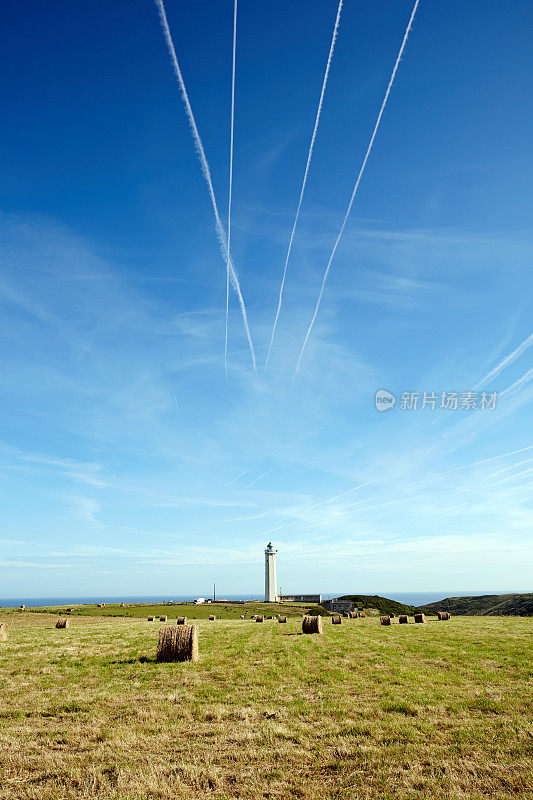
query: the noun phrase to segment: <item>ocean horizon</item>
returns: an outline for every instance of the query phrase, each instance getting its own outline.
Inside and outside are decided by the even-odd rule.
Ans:
[[[71,595],[61,596],[40,597],[20,596],[16,597],[0,598],[0,608],[19,607],[22,603],[28,607],[60,606],[69,604],[124,603],[151,603],[156,604],[172,602],[190,602],[204,595],[193,595],[163,595],[151,596],[129,595],[112,596],[108,595],[90,596],[75,596]],[[456,591],[426,592],[373,592],[373,594],[414,606],[418,606],[439,601],[451,597],[480,596],[490,594],[514,594],[523,593],[517,590]],[[263,594],[223,595],[220,599],[231,601],[257,601],[263,599]],[[350,593],[351,592],[339,592],[322,594],[323,599],[328,599]]]

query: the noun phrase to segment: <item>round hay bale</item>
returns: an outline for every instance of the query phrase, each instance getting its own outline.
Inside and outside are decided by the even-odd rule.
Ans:
[[[166,622],[167,620],[167,615],[162,615],[159,617],[159,621],[162,622]]]
[[[278,622],[281,623],[286,623],[287,621],[287,617],[285,616],[279,616],[278,618]]]
[[[366,618],[366,613],[363,611],[359,612],[358,612],[357,616],[360,618]]]
[[[177,620],[177,625],[185,625],[187,621],[185,616],[181,617],[178,617]]]
[[[342,617],[347,618],[348,618],[349,615],[348,612],[344,611],[342,613]]]
[[[444,620],[442,621],[449,620],[450,616],[449,612],[443,611],[439,611],[438,613],[437,611],[438,620]]]
[[[152,623],[155,619],[156,618],[152,615],[148,616],[148,621],[152,621]]]
[[[399,624],[406,624],[408,623],[408,619],[407,615],[400,615],[399,618]]]
[[[426,618],[424,614],[422,613],[418,614],[415,614],[415,618],[414,616],[415,623],[424,623],[426,622]]]
[[[391,611],[388,615],[391,619],[395,617],[395,614],[392,612]]]
[[[341,616],[338,614],[336,614],[332,616],[332,624],[335,625],[340,625],[342,620]]]
[[[217,618],[213,615],[210,615],[209,617],[209,621],[215,621],[216,619]]]
[[[264,620],[264,616],[262,615],[256,615],[255,621],[259,623],[262,623]]]
[[[22,605],[18,608],[22,611],[25,610],[26,606],[24,605]]]
[[[198,627],[195,625],[181,625],[161,628],[159,632],[159,638],[157,650],[157,661],[164,662],[174,662],[197,661],[198,657]]]
[[[352,611],[348,613],[348,617],[352,619],[353,619],[357,618],[358,614],[358,612]]]
[[[55,628],[60,629],[69,627],[69,619],[67,618],[59,618],[55,624]]]
[[[389,615],[385,615],[380,617],[380,624],[383,625],[391,625],[391,620]]]
[[[104,603],[100,603],[98,604],[97,605],[98,608],[103,608],[105,604]]]
[[[8,637],[8,627],[6,623],[0,623],[0,641],[6,641]]]
[[[302,623],[302,632],[305,634],[322,633],[322,617],[317,615],[318,616],[304,615]]]

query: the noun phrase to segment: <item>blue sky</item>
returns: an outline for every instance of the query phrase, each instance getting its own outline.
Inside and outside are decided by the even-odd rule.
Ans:
[[[533,121],[531,92],[533,11],[529,2],[422,0],[357,198],[329,276],[323,302],[292,391],[291,380],[326,265],[374,124],[413,4],[401,0],[345,3],[306,192],[288,270],[285,296],[268,372],[263,369],[337,7],[336,0],[295,2],[240,0],[238,21],[232,245],[259,365],[254,373],[235,296],[231,297],[228,378],[224,379],[225,265],[218,248],[211,209],[154,4],[148,0],[55,4],[25,1],[4,8],[1,153],[0,292],[3,365],[0,374],[0,578],[2,595],[207,594],[214,579],[220,594],[261,592],[264,546],[271,539],[278,550],[279,583],[284,592],[386,592],[530,589],[533,361],[531,192]],[[227,209],[231,70],[232,1],[168,2],[168,19],[224,217]],[[496,410],[401,409],[401,392],[463,392],[473,390],[499,393]],[[396,394],[397,404],[384,414],[375,409],[374,395],[379,388]]]

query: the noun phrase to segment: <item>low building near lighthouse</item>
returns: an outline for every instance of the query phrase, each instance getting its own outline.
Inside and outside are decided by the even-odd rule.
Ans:
[[[293,595],[280,595],[279,602],[294,603],[319,604],[322,602],[321,594],[295,594]]]

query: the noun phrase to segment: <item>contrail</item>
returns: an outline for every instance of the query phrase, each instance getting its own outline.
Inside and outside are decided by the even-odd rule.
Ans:
[[[225,347],[224,356],[225,374],[227,378],[228,327],[229,313],[229,294],[230,276],[229,265],[230,257],[231,223],[232,188],[233,180],[233,159],[234,137],[235,74],[236,58],[236,36],[237,14],[237,0],[234,0],[233,39],[232,68],[231,112],[230,141],[229,180],[228,207],[227,239],[226,280],[226,308],[225,331]]]
[[[250,472],[252,468],[248,468],[242,472],[237,475],[227,483],[226,482],[225,486],[229,486],[241,477]]]
[[[265,370],[268,366],[281,308],[288,264],[292,248],[293,241],[305,190],[312,156],[322,109],[324,96],[335,46],[343,3],[343,0],[339,0],[336,18],[327,62],[318,107],[313,131],[309,148],[306,166],[297,208],[289,241],[284,267],[275,318],[272,331],[271,338],[265,365]]]
[[[452,468],[443,472],[439,473],[439,477],[440,476],[447,474],[450,472],[456,471],[478,465],[486,463],[503,458],[508,456],[517,454],[533,449],[533,445],[525,447],[488,458],[480,460],[475,461],[467,464]]]
[[[272,468],[262,474],[255,479],[250,482],[245,488],[248,488],[256,483],[260,480],[268,475],[272,472],[274,468]]]
[[[506,398],[513,395],[517,393],[528,383],[533,379],[533,367],[519,379],[510,386],[505,389],[500,395],[500,398]]]
[[[376,478],[359,485],[332,497],[316,502],[301,509],[301,512],[306,512],[334,501],[346,495],[354,492],[372,483],[376,482],[377,478]],[[282,523],[274,527],[252,537],[250,538],[255,539],[260,538],[265,535],[283,528],[294,524],[294,520],[292,519],[288,522]]]
[[[316,319],[327,279],[335,254],[343,233],[358,191],[381,121],[398,69],[420,0],[416,0],[404,36],[386,91],[361,168],[358,174],[352,194],[340,229],[328,261],[324,274],[315,309],[302,346],[292,381],[293,385],[312,329]]]
[[[501,474],[510,470],[515,469],[520,466],[531,463],[533,460],[532,458],[528,458],[518,462],[510,465],[490,474],[484,478],[485,481],[493,478]],[[518,477],[524,473],[515,473]]]
[[[238,298],[246,334],[252,358],[254,369],[256,369],[256,359],[248,323],[246,310],[239,282],[229,251],[225,231],[221,221],[216,200],[209,166],[202,143],[177,58],[166,15],[163,0],[155,0],[159,13],[165,39],[179,87],[193,137],[195,146],[209,194],[215,217],[215,224],[220,248],[230,274],[231,281]]]
[[[181,418],[181,413],[177,399],[175,392],[173,394],[175,402],[176,408],[179,417],[180,416]]]
[[[477,390],[489,383],[504,369],[515,361],[533,344],[533,332],[529,337],[520,344],[514,351],[509,354],[475,385],[471,390]]]

